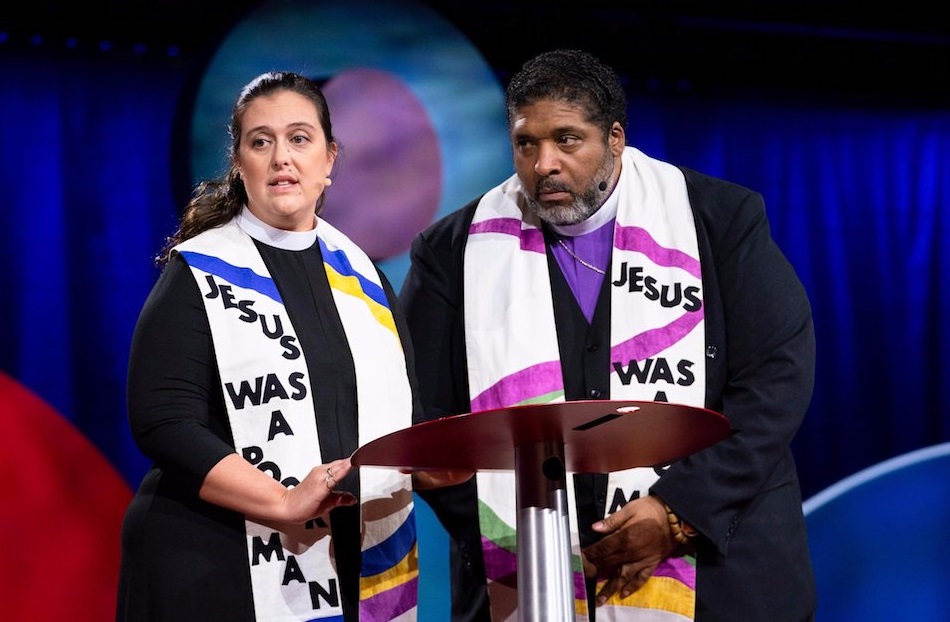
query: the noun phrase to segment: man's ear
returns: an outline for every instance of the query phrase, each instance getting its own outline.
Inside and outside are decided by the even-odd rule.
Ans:
[[[626,146],[625,131],[619,122],[614,122],[610,129],[608,140],[611,152],[615,157],[619,157],[623,151],[624,147]]]

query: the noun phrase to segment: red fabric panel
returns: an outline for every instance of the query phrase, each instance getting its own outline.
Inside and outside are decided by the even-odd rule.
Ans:
[[[133,494],[129,486],[97,448],[59,412],[12,378],[0,373],[0,550],[4,559],[0,566],[0,607],[6,620],[60,620],[100,622],[115,618],[115,599],[120,553],[120,530],[124,512]]]

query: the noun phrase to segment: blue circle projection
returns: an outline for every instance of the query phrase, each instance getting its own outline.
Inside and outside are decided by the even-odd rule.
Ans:
[[[215,176],[225,169],[225,126],[238,91],[255,75],[270,70],[293,70],[321,81],[330,106],[334,132],[343,149],[334,170],[323,216],[363,247],[382,267],[398,289],[408,264],[407,252],[413,235],[435,218],[459,207],[513,173],[501,86],[479,53],[458,30],[431,9],[413,2],[276,0],[261,5],[232,29],[211,58],[198,88],[191,121],[192,182]]]

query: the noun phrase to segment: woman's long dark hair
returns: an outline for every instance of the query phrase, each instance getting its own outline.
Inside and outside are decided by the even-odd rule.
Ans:
[[[219,178],[202,182],[197,185],[184,211],[176,232],[167,239],[156,260],[158,267],[164,267],[170,259],[172,247],[207,230],[223,225],[237,216],[247,201],[247,194],[236,164],[236,155],[240,146],[241,126],[244,112],[255,99],[283,91],[292,91],[305,97],[313,103],[329,146],[334,141],[329,110],[325,97],[316,82],[304,76],[290,72],[281,71],[265,73],[255,78],[243,88],[233,108],[228,129],[230,140],[228,151],[228,171]],[[322,193],[316,205],[318,214],[322,207],[324,199]]]

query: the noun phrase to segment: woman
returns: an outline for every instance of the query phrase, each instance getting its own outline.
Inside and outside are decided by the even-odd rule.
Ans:
[[[318,216],[338,151],[325,98],[314,81],[293,73],[272,71],[255,78],[240,92],[230,120],[230,165],[225,177],[198,185],[178,228],[157,260],[164,270],[139,315],[132,343],[128,381],[129,422],[138,447],[154,462],[128,509],[123,529],[117,620],[227,621],[340,619],[357,620],[361,611],[378,620],[415,618],[417,561],[410,475],[388,470],[351,471],[348,457],[359,445],[410,424],[415,400],[410,380],[411,360],[400,339],[402,319],[393,315],[395,297],[387,280],[359,248]]]

